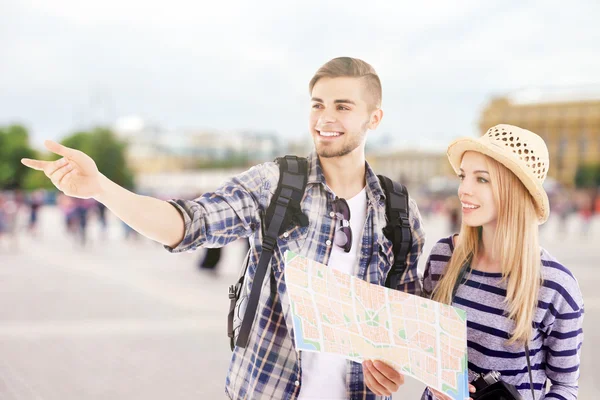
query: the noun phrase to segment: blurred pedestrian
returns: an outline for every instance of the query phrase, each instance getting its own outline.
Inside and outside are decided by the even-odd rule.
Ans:
[[[38,236],[38,226],[39,212],[44,202],[44,196],[43,192],[39,191],[34,191],[31,195],[29,202],[29,214],[28,231],[30,235],[34,236]]]
[[[102,240],[106,240],[108,233],[108,226],[106,206],[99,202],[95,202],[98,220],[100,227],[100,236]]]

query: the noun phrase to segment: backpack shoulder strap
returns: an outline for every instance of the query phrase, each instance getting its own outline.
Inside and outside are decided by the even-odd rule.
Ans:
[[[409,211],[408,192],[405,186],[393,181],[387,177],[382,175],[378,175],[381,184],[386,196],[386,208],[387,224],[383,231],[384,235],[392,242],[393,246],[394,262],[388,274],[385,287],[397,289],[400,279],[407,269],[406,259],[411,246],[412,239],[412,235],[409,218]]]
[[[300,203],[303,197],[307,181],[308,163],[306,158],[289,155],[275,160],[279,163],[280,175],[278,185],[266,213],[263,225],[263,235],[262,248],[251,289],[246,310],[242,322],[236,345],[240,347],[246,347],[254,319],[263,282],[279,236],[283,234],[293,220],[308,225],[308,218],[301,213]]]
[[[299,157],[291,155],[278,158],[275,161],[279,164],[280,174],[278,185],[265,215],[264,225],[267,229],[264,236],[265,240],[270,234],[269,228],[273,223],[280,224],[279,228],[275,233],[275,238],[285,232],[293,222],[297,223],[303,226],[308,226],[308,218],[301,211],[301,201],[304,195],[308,177],[308,160],[303,157]],[[278,218],[282,218],[281,224]]]

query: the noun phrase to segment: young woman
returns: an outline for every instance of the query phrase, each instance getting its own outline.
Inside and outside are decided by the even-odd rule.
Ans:
[[[466,138],[455,140],[448,148],[449,161],[461,180],[458,194],[463,207],[460,234],[441,239],[433,248],[426,265],[424,276],[424,289],[435,300],[461,308],[467,312],[467,336],[469,380],[473,381],[480,374],[497,371],[504,382],[514,385],[523,399],[577,399],[580,353],[583,337],[582,325],[584,313],[583,300],[577,281],[571,272],[539,245],[538,226],[547,220],[549,213],[548,198],[542,185],[548,171],[549,163],[547,147],[539,135],[511,125],[497,125],[478,139]],[[448,399],[429,387],[421,399]],[[527,353],[529,357],[533,390],[531,390]],[[548,380],[551,387],[546,394]]]

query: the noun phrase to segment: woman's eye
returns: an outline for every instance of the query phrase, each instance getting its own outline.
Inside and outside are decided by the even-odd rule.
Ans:
[[[462,180],[460,181],[464,180],[465,176],[466,175],[460,174],[458,176],[459,180]]]
[[[488,183],[488,180],[487,180],[483,178],[478,178],[478,182],[481,183]]]

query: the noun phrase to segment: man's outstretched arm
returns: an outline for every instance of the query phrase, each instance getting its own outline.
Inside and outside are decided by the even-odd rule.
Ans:
[[[31,168],[42,171],[60,191],[71,197],[86,198],[93,198],[102,203],[108,208],[119,218],[141,234],[164,245],[175,247],[183,240],[185,229],[183,215],[168,202],[150,197],[138,195],[129,191],[113,182],[99,172],[94,161],[83,152],[63,146],[55,142],[46,141],[45,145],[50,151],[64,157],[56,161],[47,161],[23,159],[22,163]]]

